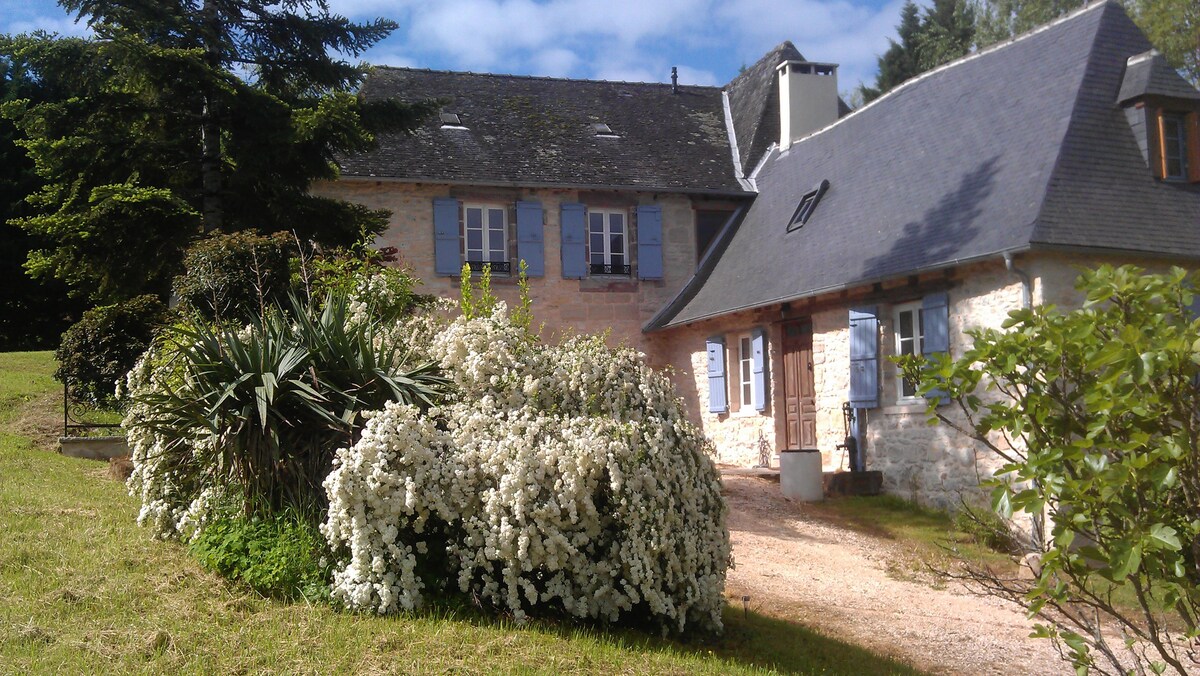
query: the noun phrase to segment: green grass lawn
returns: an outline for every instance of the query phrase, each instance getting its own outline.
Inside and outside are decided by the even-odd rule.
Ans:
[[[813,632],[797,624],[732,609],[726,613],[727,632],[720,639],[668,641],[635,632],[540,621],[523,627],[473,610],[436,607],[417,614],[383,618],[338,612],[328,607],[263,599],[202,570],[178,543],[153,541],[135,522],[138,505],[100,463],[63,457],[52,451],[58,387],[50,377],[54,364],[49,353],[0,353],[0,673],[101,672],[291,672],[716,673],[767,671],[795,673],[916,674],[907,666]]]

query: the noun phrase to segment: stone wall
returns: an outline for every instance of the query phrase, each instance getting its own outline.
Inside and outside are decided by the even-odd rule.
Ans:
[[[773,315],[768,311],[741,312],[687,327],[651,334],[648,338],[649,353],[672,369],[672,376],[692,421],[701,426],[705,433],[715,444],[717,462],[751,467],[760,463],[760,444],[764,444],[773,457],[778,451],[777,439],[782,433],[782,421],[775,420],[778,400],[774,394],[782,389],[781,372],[776,367],[779,356],[780,332],[777,309]],[[764,411],[741,406],[734,377],[737,372],[737,337],[759,326],[767,328],[766,370],[768,375],[767,405]],[[709,412],[710,397],[708,384],[706,341],[713,336],[725,337],[728,410],[723,413]],[[778,458],[772,457],[771,466],[778,467]]]
[[[640,327],[674,296],[694,273],[697,259],[693,208],[713,205],[707,200],[677,194],[633,192],[479,187],[354,179],[316,184],[314,194],[345,199],[375,209],[391,211],[390,226],[376,244],[397,247],[402,263],[424,282],[419,291],[455,300],[459,298],[458,276],[438,276],[434,270],[432,202],[435,197],[455,197],[465,201],[507,205],[510,209],[510,258],[516,263],[514,204],[519,200],[538,201],[543,207],[545,276],[529,279],[535,324],[543,324],[543,335],[551,339],[572,332],[609,333],[611,344],[623,342],[644,351],[648,348]],[[664,280],[637,280],[637,223],[629,227],[627,246],[635,269],[631,278],[592,277],[581,280],[563,279],[560,251],[560,204],[580,202],[595,207],[633,209],[639,205],[657,204],[662,207]],[[493,275],[493,292],[512,306],[517,300],[516,276]],[[650,355],[660,366],[663,361]]]
[[[842,404],[847,400],[850,370],[848,312],[852,306],[876,305],[880,320],[880,407],[866,411],[864,455],[867,468],[883,472],[885,491],[943,507],[957,504],[960,496],[978,497],[978,480],[1000,464],[969,438],[944,425],[928,426],[923,400],[901,400],[898,389],[898,369],[886,358],[895,353],[893,309],[899,304],[920,300],[931,284],[949,289],[951,352],[960,356],[970,345],[964,329],[979,326],[996,326],[1023,301],[1021,282],[998,261],[963,268],[911,284],[906,280],[837,297],[814,299],[811,308],[779,305],[730,315],[653,335],[655,350],[677,368],[676,380],[689,403],[690,414],[716,444],[719,462],[746,465],[758,463],[760,435],[776,454],[784,437],[782,409],[782,372],[779,366],[782,322],[808,317],[813,326],[814,381],[817,395],[817,438],[825,472],[849,468],[848,454],[837,447],[845,438]],[[770,401],[766,411],[747,415],[737,410],[736,384],[730,379],[728,390],[731,412],[722,414],[709,413],[705,342],[709,336],[724,335],[727,346],[734,345],[734,337],[757,326],[767,326],[769,342]],[[732,361],[726,366],[729,374],[737,373]]]

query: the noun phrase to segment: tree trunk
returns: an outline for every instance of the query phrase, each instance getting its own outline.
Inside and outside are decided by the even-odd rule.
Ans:
[[[218,100],[213,87],[209,86],[205,92],[201,120],[202,155],[200,168],[202,183],[202,203],[201,207],[203,227],[206,233],[221,230],[223,225],[223,209],[221,197],[222,175],[221,129],[218,121],[220,113]],[[202,12],[202,38],[207,66],[215,72],[220,65],[219,50],[220,21],[214,0],[205,0]]]

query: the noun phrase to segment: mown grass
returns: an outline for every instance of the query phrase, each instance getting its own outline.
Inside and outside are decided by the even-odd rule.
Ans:
[[[0,573],[0,673],[160,672],[515,673],[737,673],[758,672],[858,674],[916,673],[911,668],[858,647],[818,635],[797,624],[735,609],[726,613],[727,632],[720,638],[669,641],[635,632],[544,621],[521,627],[470,608],[437,606],[416,614],[384,618],[339,612],[331,608],[263,599],[202,570],[179,543],[154,541],[134,524],[138,506],[121,484],[108,478],[104,464],[63,457],[47,449],[47,439],[29,435],[29,419],[54,416],[53,358],[47,353],[0,354]]]

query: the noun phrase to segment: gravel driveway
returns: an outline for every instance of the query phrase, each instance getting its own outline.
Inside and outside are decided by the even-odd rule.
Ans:
[[[892,542],[822,522],[804,514],[804,506],[782,498],[778,483],[765,478],[725,474],[723,479],[730,510],[729,521],[736,567],[729,572],[727,590],[733,604],[740,607],[742,595],[749,595],[751,610],[798,622],[829,636],[843,639],[898,658],[926,671],[939,674],[1057,674],[1072,673],[1047,641],[1028,638],[1032,625],[1021,612],[995,599],[973,596],[957,585],[936,589],[929,580],[909,580],[888,572],[900,560],[912,560]]]

